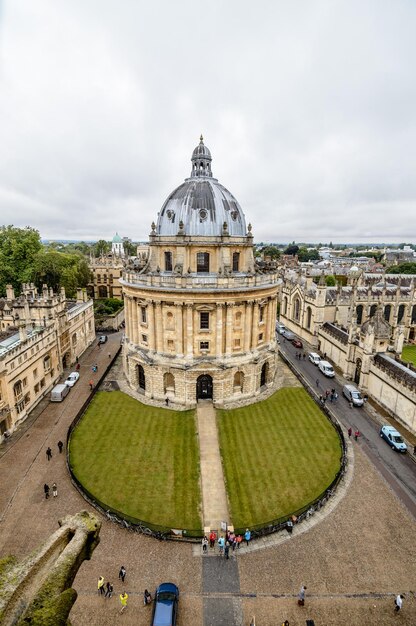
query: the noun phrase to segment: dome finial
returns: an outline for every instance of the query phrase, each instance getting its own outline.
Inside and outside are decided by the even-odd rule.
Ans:
[[[203,143],[203,136],[201,133],[200,139],[200,143]]]

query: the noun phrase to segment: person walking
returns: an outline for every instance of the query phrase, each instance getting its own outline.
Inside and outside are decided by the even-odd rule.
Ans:
[[[90,390],[93,390],[94,385],[93,380],[90,380],[89,382]]]
[[[300,591],[298,595],[298,605],[300,606],[304,606],[305,600],[305,594],[307,587],[303,585],[302,584]]]
[[[354,434],[355,441],[358,441],[358,437],[360,436],[360,431],[358,430],[356,430]]]
[[[49,462],[52,457],[52,451],[50,447],[48,447],[46,451],[47,460],[48,460]]]
[[[144,604],[145,606],[150,604],[152,600],[152,597],[150,593],[147,589],[145,589],[144,594]]]
[[[126,575],[126,570],[124,566],[121,566],[118,577],[124,584]]]
[[[52,486],[52,491],[53,497],[57,497],[58,493],[57,492],[57,486],[55,482],[54,482]]]
[[[111,361],[111,354],[109,351],[108,356]]]
[[[208,540],[206,536],[204,536],[202,540],[202,545],[203,553],[207,553],[208,545]]]
[[[404,596],[401,594],[399,594],[395,599],[395,611],[396,613],[400,611],[402,607]]]
[[[59,450],[59,453],[62,453],[63,448],[63,444],[64,445],[62,441],[60,440],[57,445]]]
[[[111,598],[112,597],[113,589],[113,585],[109,582],[106,583],[106,588],[105,597]]]
[[[127,607],[128,594],[125,592],[123,592],[123,593],[119,595],[120,602],[121,604],[121,608],[120,613],[123,613]]]
[[[229,557],[230,543],[227,541],[225,545],[224,554],[225,552],[225,557],[228,561]]]
[[[349,427],[347,433],[348,431],[348,437],[350,438],[352,434],[352,429],[353,428]]]
[[[45,483],[44,486],[45,499],[48,499],[49,497],[49,493],[50,489],[48,484]]]
[[[218,540],[218,543],[220,556],[222,556],[224,551],[225,542],[224,537],[221,536]]]
[[[101,575],[98,580],[97,588],[100,595],[105,595],[104,583],[104,579]]]
[[[247,547],[248,547],[251,539],[251,531],[247,528],[245,532],[244,538],[246,542]]]
[[[316,387],[319,388],[320,382],[319,384],[319,379],[316,379]]]
[[[210,546],[210,548],[214,548],[215,547],[215,543],[217,536],[215,532],[213,531],[212,530],[209,536]]]

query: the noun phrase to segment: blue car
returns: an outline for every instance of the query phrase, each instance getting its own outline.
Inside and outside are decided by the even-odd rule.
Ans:
[[[171,583],[163,583],[156,588],[151,626],[176,626],[178,608],[179,590],[175,584]]]
[[[394,450],[405,453],[407,451],[407,447],[400,434],[395,428],[389,425],[383,425],[380,431],[380,435],[390,446]]]

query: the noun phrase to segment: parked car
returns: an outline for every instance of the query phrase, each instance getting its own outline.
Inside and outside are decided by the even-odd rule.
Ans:
[[[175,626],[177,619],[179,595],[179,588],[173,583],[163,583],[156,589],[153,607],[151,626]]]
[[[406,453],[407,449],[407,446],[399,432],[393,427],[389,425],[385,425],[381,427],[380,436],[389,444],[392,449],[397,451]]]
[[[316,353],[312,353],[309,353],[308,357],[311,362],[315,365],[318,365],[321,359],[321,357]]]
[[[352,385],[348,384],[343,386],[343,394],[349,402],[352,402],[354,406],[363,406],[364,400],[361,394],[357,388]]]
[[[281,333],[285,338],[291,341],[295,338],[295,337],[294,333],[293,333],[286,328],[281,332]]]
[[[65,381],[65,383],[63,383],[69,387],[73,387],[76,383],[78,380],[80,376],[78,372],[72,372]]]
[[[298,339],[294,338],[292,341],[292,344],[297,348],[303,348],[303,346],[302,342]]]
[[[98,339],[98,344],[103,344],[107,342],[108,338],[106,335],[100,335]]]
[[[286,329],[285,326],[281,323],[276,323],[276,332],[279,332],[277,333],[282,334],[285,329]]]
[[[336,375],[332,366],[329,362],[322,360],[320,360],[318,364],[319,369],[325,376],[329,377],[333,377]]]

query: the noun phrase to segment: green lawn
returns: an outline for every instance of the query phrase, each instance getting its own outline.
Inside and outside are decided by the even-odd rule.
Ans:
[[[217,419],[222,457],[233,524],[237,528],[263,523],[291,513],[305,505],[323,492],[335,476],[340,466],[341,446],[337,433],[303,388],[284,388],[265,401],[235,410],[221,410],[217,412]]]
[[[403,347],[403,349],[401,357],[402,360],[407,363],[412,363],[415,367],[416,365],[416,345],[408,345]]]
[[[194,411],[178,412],[146,406],[127,395],[116,392],[98,392],[72,435],[70,443],[70,463],[77,478],[93,495],[106,505],[143,520],[174,528],[201,529],[200,502],[199,452]]]

